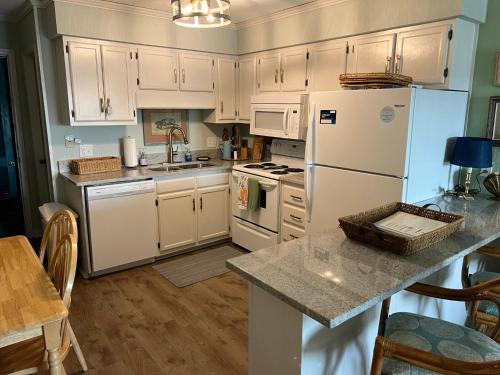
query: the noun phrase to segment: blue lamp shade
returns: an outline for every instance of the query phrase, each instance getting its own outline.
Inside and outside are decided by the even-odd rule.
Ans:
[[[492,143],[491,139],[475,137],[457,137],[451,160],[451,164],[469,168],[488,168],[492,166]]]

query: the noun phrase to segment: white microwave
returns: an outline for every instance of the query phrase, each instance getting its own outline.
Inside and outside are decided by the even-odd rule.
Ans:
[[[305,140],[307,128],[308,94],[282,94],[284,95],[277,94],[273,95],[257,95],[251,97],[250,133],[256,135],[281,138],[299,140]]]

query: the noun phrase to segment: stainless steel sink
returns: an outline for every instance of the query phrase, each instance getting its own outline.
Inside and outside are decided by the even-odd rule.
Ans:
[[[165,172],[170,172],[177,171],[181,170],[177,167],[169,166],[160,166],[156,167],[153,167],[147,168],[152,171]]]
[[[181,165],[177,166],[177,168],[182,169],[197,169],[209,167],[215,166],[215,164],[205,163],[196,163],[194,164],[189,164]]]
[[[210,167],[215,166],[215,164],[207,163],[196,163],[192,164],[183,164],[172,166],[171,165],[161,166],[149,167],[148,169],[152,171],[163,172],[171,172],[188,169],[198,169]]]

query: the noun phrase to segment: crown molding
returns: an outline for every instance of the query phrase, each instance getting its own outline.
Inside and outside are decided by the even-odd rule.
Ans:
[[[250,19],[237,23],[236,24],[237,29],[243,29],[273,21],[274,21],[309,12],[316,10],[340,4],[346,2],[353,0],[315,0],[307,3],[273,13],[268,15]]]

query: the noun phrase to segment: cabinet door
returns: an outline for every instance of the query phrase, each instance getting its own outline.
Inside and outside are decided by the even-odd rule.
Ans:
[[[421,84],[441,84],[445,82],[445,76],[444,71],[447,65],[448,47],[449,41],[448,34],[451,29],[451,25],[439,25],[441,26],[429,27],[403,32],[397,34],[396,63],[397,72],[412,77],[414,82]]]
[[[309,91],[324,91],[339,90],[341,87],[339,81],[339,75],[346,72],[347,56],[346,48],[348,48],[347,41],[334,41],[330,42],[322,43],[308,47],[310,55],[308,69]]]
[[[178,56],[177,52],[164,48],[138,48],[139,89],[144,90],[158,90],[173,91],[178,90],[179,85]]]
[[[281,53],[281,69],[280,73],[281,91],[293,92],[294,91],[306,91],[307,67],[307,47],[299,47],[297,48],[291,48],[283,49]]]
[[[196,220],[197,214],[196,195],[194,190],[189,190],[178,192],[158,195],[159,228],[160,246],[161,252],[196,243],[197,239],[197,231]]]
[[[243,120],[250,121],[250,112],[251,96],[255,94],[256,70],[256,60],[254,56],[249,57],[244,57],[239,59],[238,82],[238,114],[239,120]]]
[[[180,77],[180,89],[183,91],[213,92],[213,59],[212,55],[200,53],[179,53]]]
[[[350,47],[348,58],[348,69],[350,73],[367,73],[392,71],[392,57],[394,54],[395,34],[388,34],[384,35],[378,35],[362,37],[354,39],[349,43]]]
[[[69,71],[73,103],[74,121],[100,121],[105,119],[104,106],[104,95],[102,75],[102,65],[100,44],[93,44],[72,42],[68,42],[69,50]]]
[[[258,61],[258,93],[269,92],[276,92],[280,91],[281,84],[280,83],[280,72],[281,56],[280,51],[275,52],[265,53],[259,56]]]
[[[218,101],[219,118],[222,120],[236,120],[236,58],[230,57],[218,57]]]
[[[132,84],[132,51],[129,47],[119,46],[107,46],[102,46],[103,74],[104,80],[105,106],[106,120],[115,121],[131,121],[135,119],[135,106],[134,87]]]
[[[208,240],[212,238],[223,236],[229,234],[229,185],[223,185],[221,186],[217,186],[198,189],[198,197],[199,211],[198,218],[198,240],[201,241]]]

